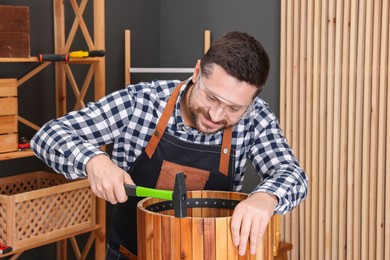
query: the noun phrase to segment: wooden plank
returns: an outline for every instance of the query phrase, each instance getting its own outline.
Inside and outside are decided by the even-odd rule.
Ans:
[[[347,152],[348,144],[348,98],[349,94],[348,90],[349,76],[348,70],[349,66],[350,30],[351,29],[350,22],[350,0],[344,1],[344,6],[337,7],[341,14],[342,13],[343,23],[342,28],[342,62],[341,68],[336,67],[336,78],[341,76],[341,83],[338,79],[336,82],[336,87],[337,89],[337,84],[342,84],[338,87],[342,89],[341,90],[340,132],[339,141],[340,139],[339,159],[337,160],[339,164],[340,182],[339,209],[340,208],[338,219],[339,219],[339,225],[338,232],[339,236],[338,253],[338,259],[347,259],[346,255],[347,247],[347,237],[350,232],[346,233],[347,227],[347,214],[348,210],[347,206],[347,199],[348,191],[347,180],[348,176],[347,165],[348,156]],[[339,9],[343,8],[343,12]]]
[[[5,79],[0,79],[0,97],[14,97],[18,95],[17,90],[17,79],[15,78],[3,78]]]
[[[386,195],[386,191],[390,186],[386,186],[386,153],[388,152],[386,146],[387,140],[389,139],[386,135],[386,126],[390,121],[387,121],[386,115],[388,102],[387,96],[388,94],[387,83],[390,77],[386,70],[386,67],[390,59],[388,50],[390,45],[389,34],[389,1],[384,1],[383,3],[381,15],[382,18],[381,23],[381,38],[380,49],[381,53],[380,57],[379,86],[379,102],[378,145],[378,158],[377,191],[376,228],[377,232],[376,237],[376,259],[383,259],[390,258],[390,253],[386,257],[384,253],[389,251],[385,238],[386,226],[385,227],[386,220],[385,216],[389,211],[385,211]]]
[[[343,239],[340,235],[340,221],[339,217],[341,209],[340,198],[342,197],[341,193],[344,193],[344,186],[341,186],[343,176],[346,176],[340,170],[340,150],[341,142],[340,137],[341,127],[341,93],[342,89],[341,85],[342,81],[341,72],[343,68],[342,63],[343,51],[342,47],[343,39],[343,2],[338,0],[335,4],[334,18],[335,28],[333,32],[335,34],[334,57],[334,117],[329,120],[334,120],[332,132],[333,131],[332,145],[333,151],[329,156],[332,156],[332,167],[329,167],[331,177],[335,182],[332,188],[332,200],[331,204],[332,209],[331,218],[331,249],[330,259],[337,259],[339,254],[338,252],[339,248],[339,241]]]
[[[318,259],[324,259],[325,255],[326,247],[326,198],[331,194],[326,194],[326,170],[328,166],[326,163],[326,153],[328,146],[326,139],[327,133],[327,122],[326,117],[327,109],[326,105],[327,81],[327,72],[326,74],[327,66],[328,38],[328,19],[327,15],[328,11],[327,5],[329,1],[322,1],[321,12],[320,50],[319,87],[319,126],[319,151],[318,155],[319,167],[318,169],[319,181],[318,191],[319,195],[319,209],[318,213],[319,219],[319,254]]]
[[[105,7],[105,0],[94,0],[94,16],[100,19],[94,19],[94,44],[96,49],[101,50],[105,50]],[[95,72],[94,76],[95,88],[95,100],[102,98],[105,94],[106,90],[105,77],[106,73],[105,62],[105,57],[101,57],[95,65]]]
[[[31,149],[30,151],[28,148],[28,150],[12,152],[2,153],[0,155],[0,161],[7,160],[15,159],[20,158],[30,157],[34,156],[34,154]]]
[[[355,246],[355,237],[360,236],[355,232],[359,232],[360,228],[360,223],[355,224],[355,208],[357,213],[360,206],[360,201],[358,200],[358,196],[354,196],[355,188],[358,192],[360,188],[358,180],[359,180],[358,169],[355,169],[354,158],[356,146],[355,142],[356,128],[356,108],[357,78],[358,43],[359,8],[359,0],[351,0],[351,18],[348,25],[351,29],[349,52],[349,61],[348,80],[349,84],[348,91],[348,131],[347,135],[348,139],[347,156],[347,177],[348,175],[347,184],[347,199],[350,203],[347,204],[347,225],[346,229],[350,232],[347,232],[347,245],[346,250],[347,260],[352,260],[358,258],[358,253],[354,259],[355,254],[354,250]],[[354,227],[359,227],[359,229],[355,231]]]
[[[152,233],[153,241],[153,249],[152,247],[153,255],[153,259],[156,260],[162,260],[162,223],[161,225],[162,219],[161,221],[162,216],[159,214],[152,214],[153,222],[153,235]]]
[[[291,87],[293,83],[293,41],[294,37],[293,32],[293,23],[294,19],[293,12],[294,11],[293,6],[293,1],[287,1],[287,31],[286,40],[288,43],[286,46],[286,89],[285,118],[284,131],[287,139],[292,138],[292,93],[292,89]],[[292,225],[291,213],[287,213],[285,216],[285,224],[284,226],[285,230],[284,234],[287,241],[292,241],[292,235],[291,231]]]
[[[306,110],[305,103],[307,99],[306,94],[307,85],[306,78],[306,74],[307,66],[306,68],[307,52],[306,54],[307,46],[307,18],[307,0],[300,1],[299,30],[297,37],[299,36],[299,60],[298,64],[299,72],[299,98],[300,100],[297,106],[299,110],[299,128],[294,130],[298,132],[298,151],[297,158],[304,169],[305,167],[306,151],[305,136],[307,135],[306,120]],[[308,252],[304,252],[309,248],[306,247],[304,242],[306,231],[308,231],[307,214],[307,203],[302,203],[298,209],[298,221],[297,225],[299,228],[298,238],[296,242],[294,241],[297,248],[299,248],[299,252],[297,253],[301,253],[303,257]],[[274,247],[273,250],[276,255],[280,239],[276,237],[276,232],[273,242]],[[278,225],[273,225],[273,229],[279,229],[279,223],[274,223]],[[300,131],[296,130],[300,129]]]
[[[363,83],[363,91],[362,95],[363,102],[358,104],[363,104],[362,123],[362,137],[360,141],[362,142],[362,150],[360,152],[361,172],[361,191],[362,195],[361,218],[361,237],[359,242],[360,244],[360,257],[363,259],[369,259],[369,247],[364,245],[368,242],[369,232],[369,193],[370,175],[370,132],[371,110],[371,99],[372,91],[371,80],[372,76],[371,72],[372,66],[372,61],[373,53],[372,55],[373,33],[373,0],[367,0],[365,8],[365,19],[361,18],[365,21],[364,28],[364,38],[362,39],[364,42],[364,57],[362,61],[362,72],[364,80]]]
[[[5,135],[0,135],[0,153],[10,152],[15,151],[18,149],[18,135],[16,134],[9,134]]]
[[[144,210],[137,210],[137,230],[138,228],[137,235],[137,242],[138,240],[137,247],[137,257],[140,259],[147,259],[147,252],[146,247],[147,249],[146,240],[146,226],[145,228],[146,223],[145,216],[146,214]]]
[[[54,53],[66,53],[64,46],[65,46],[65,17],[64,2],[60,0],[53,0],[53,7],[54,29]],[[56,62],[55,65],[55,88],[56,98],[55,102],[56,106],[56,117],[62,116],[67,112],[66,103],[67,105],[66,84],[66,77],[64,67],[64,63]]]
[[[171,236],[172,236],[176,235],[171,233],[170,222],[170,217],[162,217],[161,222],[161,226],[162,226],[161,230],[162,244],[161,251],[162,259],[171,259],[172,250],[171,241]]]
[[[313,107],[312,116],[313,120],[312,125],[312,159],[311,157],[312,164],[312,168],[311,170],[313,174],[311,177],[312,181],[311,183],[312,189],[318,191],[319,185],[319,162],[318,158],[319,150],[319,82],[320,44],[320,1],[314,1],[314,23],[313,30],[314,34],[313,47],[313,65],[312,94],[313,102],[312,100]],[[315,191],[312,195],[311,206],[312,210],[311,231],[312,231],[311,236],[312,241],[311,246],[311,255],[310,259],[319,259],[318,253],[320,245],[319,244],[319,193]]]
[[[274,256],[272,240],[271,238],[272,236],[271,229],[271,225],[268,225],[268,226],[265,231],[263,238],[263,246],[264,254],[263,252],[264,258],[265,259],[267,259],[272,260]],[[292,255],[294,256],[293,253]]]
[[[292,147],[297,154],[295,155],[300,156],[301,150],[299,147],[299,133],[298,129],[301,129],[299,125],[301,122],[299,117],[300,93],[299,71],[300,67],[299,65],[300,37],[299,38],[300,30],[300,1],[294,1],[293,8],[294,17],[293,18],[293,45],[292,49],[293,51],[292,60],[293,64],[292,77],[291,100],[290,98],[291,106],[291,110],[292,116],[290,125],[291,127],[291,132],[289,137],[287,137],[290,141]],[[295,210],[291,212],[291,240],[299,247],[300,242],[299,235],[299,218],[298,216],[301,210],[300,207]],[[291,258],[298,258],[299,254],[298,250],[296,250],[291,252]],[[267,239],[265,233],[263,238],[269,242],[265,251],[270,247],[268,247],[271,243],[271,239]],[[272,247],[270,248],[271,252],[272,252]]]
[[[193,242],[192,251],[192,259],[195,260],[201,260],[205,259],[204,256],[204,234],[203,227],[204,223],[203,222],[203,218],[193,217],[192,220],[192,244]]]
[[[337,192],[339,188],[338,183],[338,178],[334,179],[333,173],[334,161],[333,163],[334,143],[334,135],[335,115],[335,82],[334,84],[335,76],[335,42],[336,34],[335,36],[336,26],[336,5],[335,0],[329,0],[327,8],[327,48],[326,53],[327,59],[326,61],[327,71],[322,74],[326,74],[326,91],[325,95],[326,117],[326,134],[325,136],[326,140],[325,165],[326,163],[325,176],[325,245],[324,243],[325,251],[325,260],[331,260],[334,253],[337,253],[337,248],[332,248],[333,243],[337,241],[337,237],[332,232],[333,210],[337,212],[337,208],[335,209],[332,208],[332,203],[336,194],[333,193],[333,190]],[[336,143],[337,147],[340,145]]]
[[[357,77],[355,86],[356,90],[356,95],[352,102],[355,102],[355,110],[353,115],[355,118],[355,148],[353,152],[354,154],[354,195],[353,193],[354,201],[353,226],[353,259],[359,259],[362,255],[362,246],[361,242],[362,234],[362,198],[364,197],[363,192],[364,187],[362,184],[362,153],[363,145],[362,141],[363,135],[363,112],[364,102],[363,98],[364,82],[364,49],[365,25],[366,1],[359,1],[358,11],[359,10],[358,16],[357,58],[356,77]]]
[[[153,222],[153,214],[148,214],[148,213],[144,215],[145,226],[142,228],[144,228],[145,236],[145,242],[144,240],[145,246],[144,244],[145,248],[148,257],[144,258],[147,259],[153,256],[154,247],[153,232],[153,227],[154,229]],[[141,256],[140,259],[143,259]]]
[[[204,218],[204,228],[203,226],[204,232],[204,259],[211,260],[215,260],[216,258],[216,244],[215,237],[216,239],[215,228],[215,219],[213,218]]]
[[[211,35],[210,30],[205,30],[204,33],[204,53],[206,53],[210,47],[211,43]]]
[[[13,115],[19,114],[18,113],[18,101],[16,97],[9,97],[5,98],[0,98],[0,116]]]
[[[287,47],[287,10],[287,0],[281,0],[281,8],[280,17],[281,15],[280,28],[281,33],[280,36],[280,90],[280,94],[279,98],[280,104],[280,109],[279,115],[281,127],[283,129],[285,129],[286,113],[286,92],[287,84],[286,86],[287,61],[286,57],[287,57],[286,51]]]
[[[65,53],[63,46],[65,42],[65,13],[64,2],[59,0],[53,0],[53,7],[54,29],[54,53]],[[55,62],[55,82],[56,96],[55,100],[56,108],[56,116],[58,117],[63,115],[67,112],[66,105],[66,78],[64,68],[64,64],[61,62]],[[65,249],[65,243],[57,245],[57,259],[67,259],[67,253]],[[43,64],[36,69],[43,69],[45,65]]]
[[[368,127],[370,133],[369,136],[369,168],[368,172],[369,176],[369,183],[368,206],[368,255],[369,259],[376,259],[376,254],[375,252],[376,246],[379,241],[376,241],[376,222],[377,214],[376,210],[378,206],[377,203],[377,188],[378,165],[378,129],[379,117],[378,119],[379,111],[379,65],[381,53],[380,47],[381,39],[380,23],[381,19],[380,8],[381,10],[381,1],[374,1],[372,4],[372,40],[372,46],[370,50],[372,57],[371,76],[371,80],[369,83],[371,86],[371,100],[370,121]],[[372,173],[377,173],[373,175]]]
[[[173,217],[169,217],[170,218],[170,222],[171,242],[171,259],[180,259],[181,251],[181,235],[180,237],[181,231],[180,218]]]
[[[228,222],[228,227],[227,234],[228,232],[228,237],[227,244],[228,242],[227,252],[227,256],[228,256],[227,260],[237,260],[238,258],[238,247],[234,246],[233,243],[231,229],[231,217]]]
[[[228,227],[229,229],[228,221],[230,221],[230,218],[215,218],[215,236],[216,244],[215,242],[216,250],[216,260],[227,260],[228,258]]]
[[[390,210],[390,172],[390,137],[389,139],[390,133],[390,91],[387,91],[387,95],[386,118],[386,126],[387,124],[386,131],[386,167],[385,185],[386,187],[385,192],[384,211],[386,215]],[[386,246],[390,244],[390,218],[386,216],[384,223],[384,244],[385,245],[384,259],[390,259],[390,246]],[[387,66],[387,86],[390,86],[390,66]],[[390,40],[389,38],[387,48],[390,49]],[[388,52],[388,63],[390,60],[390,52]]]
[[[305,147],[306,151],[305,158],[305,164],[303,166],[308,176],[309,181],[308,185],[311,187],[313,178],[316,179],[313,175],[317,175],[312,169],[312,156],[313,141],[312,137],[313,133],[313,100],[313,60],[314,22],[314,6],[313,1],[307,0],[307,39],[306,48],[307,56],[305,65],[306,71],[306,97],[304,105],[306,113],[305,115],[306,119],[305,130],[306,128],[305,139]],[[313,225],[312,210],[312,196],[308,196],[305,203],[305,219],[307,228],[305,230],[305,238],[303,242],[305,248],[304,259],[311,259],[311,254],[312,248],[315,244],[313,240],[314,239],[312,229]],[[306,246],[308,245],[314,245],[312,246]]]
[[[93,21],[93,25],[94,45],[97,50],[105,50],[105,0],[93,0],[93,10],[95,19]],[[101,227],[98,231],[99,235],[95,241],[95,256],[99,254],[99,256],[94,260],[102,260],[105,258],[106,244],[106,213],[106,204],[104,200],[99,200],[97,206],[97,222]],[[105,95],[106,91],[106,86],[105,82],[106,78],[105,61],[105,57],[100,57],[94,66],[94,99],[97,100],[101,98]]]
[[[125,86],[129,85],[131,82],[130,77],[131,77],[130,73],[131,61],[131,31],[129,30],[125,30],[125,44],[124,42],[125,48],[125,63],[124,70]]]
[[[191,259],[192,255],[193,255],[192,250],[193,241],[192,240],[192,227],[191,218],[177,218],[180,222],[180,259]]]
[[[17,116],[15,115],[11,115],[9,116],[0,116],[0,134],[16,133],[18,131]]]

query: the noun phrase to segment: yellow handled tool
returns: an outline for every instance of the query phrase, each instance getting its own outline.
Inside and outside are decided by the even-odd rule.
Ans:
[[[73,51],[69,53],[65,54],[38,54],[38,60],[42,62],[43,61],[54,61],[52,62],[59,61],[69,61],[70,58],[77,58],[96,57],[101,57],[105,56],[105,51],[103,50],[99,50],[85,51],[81,50],[79,51]]]

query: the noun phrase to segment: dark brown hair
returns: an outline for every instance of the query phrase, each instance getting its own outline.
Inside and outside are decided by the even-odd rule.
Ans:
[[[259,89],[256,94],[259,94],[268,77],[270,67],[270,63],[268,55],[259,41],[258,41],[253,37],[246,33],[235,31],[225,34],[214,42],[201,60],[201,69],[203,74],[207,77],[214,64],[221,66],[227,73],[240,81],[243,81],[255,86]]]

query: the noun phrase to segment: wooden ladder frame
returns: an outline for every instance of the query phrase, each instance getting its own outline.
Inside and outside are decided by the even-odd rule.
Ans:
[[[68,36],[65,35],[65,9],[63,0],[53,0],[55,49],[55,53],[68,53],[74,40],[78,28],[80,28],[89,50],[105,50],[105,21],[104,10],[105,0],[82,0],[79,6],[75,0],[69,0],[75,15],[74,21]],[[76,103],[72,109],[79,109],[85,105],[84,100],[86,92],[91,84],[91,80],[94,79],[94,99],[97,100],[101,98],[105,95],[105,57],[98,58],[78,59],[68,63],[64,62],[59,62],[55,63],[56,95],[56,116],[63,116],[67,111],[67,95],[66,91],[67,87],[66,81],[67,77],[69,81],[76,98]],[[77,259],[85,259],[92,243],[95,242],[95,259],[104,259],[106,248],[106,201],[97,198],[96,207],[96,224],[99,228],[91,232],[84,251],[81,253],[78,247],[75,237],[69,238]],[[70,64],[85,64],[90,66],[87,74],[81,88],[77,84],[71,71]],[[93,26],[93,32],[94,38],[92,39],[83,18],[83,13],[87,4],[93,1],[93,15],[94,19]],[[67,259],[67,239],[57,242],[57,259]]]

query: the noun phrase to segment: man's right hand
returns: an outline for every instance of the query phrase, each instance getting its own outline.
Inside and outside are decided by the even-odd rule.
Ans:
[[[114,164],[107,155],[100,154],[95,156],[89,160],[86,166],[86,170],[88,178],[89,183],[91,187],[93,193],[98,197],[104,199],[112,204],[121,203],[127,201],[128,197],[126,194],[124,187],[124,184],[134,184],[129,174]]]

